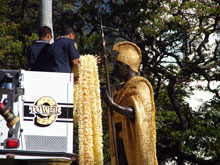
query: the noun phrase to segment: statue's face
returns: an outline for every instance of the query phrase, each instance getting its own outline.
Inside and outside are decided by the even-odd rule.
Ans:
[[[114,67],[113,76],[114,76],[120,80],[124,80],[126,77],[128,73],[128,66],[125,64],[121,62],[117,61],[116,62]]]

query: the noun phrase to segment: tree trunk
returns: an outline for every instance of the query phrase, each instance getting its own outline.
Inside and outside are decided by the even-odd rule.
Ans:
[[[53,29],[52,20],[52,0],[40,0],[40,27],[45,26],[47,26],[51,28],[52,32],[52,38],[50,42],[51,43],[55,42],[54,41]]]

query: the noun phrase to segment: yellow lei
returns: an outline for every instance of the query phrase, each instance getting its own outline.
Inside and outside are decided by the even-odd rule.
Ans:
[[[100,89],[98,73],[97,60],[91,55],[85,55],[80,57],[80,63],[78,69],[79,79],[78,83],[74,85],[74,121],[78,121],[79,143],[79,163],[85,165],[83,164],[88,164],[103,165],[103,153],[102,134],[103,136],[102,129],[102,112],[100,94]]]

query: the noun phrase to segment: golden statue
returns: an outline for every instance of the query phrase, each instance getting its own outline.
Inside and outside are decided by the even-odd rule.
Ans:
[[[113,75],[117,78],[124,83],[116,87],[113,93],[114,101],[110,96],[107,91],[102,89],[102,98],[106,105],[113,110],[113,114],[114,124],[116,130],[116,134],[118,155],[119,164],[121,165],[125,164],[134,165],[157,165],[156,148],[156,139],[155,116],[155,109],[153,93],[152,87],[149,81],[143,77],[138,76],[138,72],[139,66],[141,62],[141,51],[137,45],[131,42],[126,41],[120,42],[114,44],[112,51],[117,51],[116,63],[114,69]],[[112,165],[116,164],[116,155],[115,151],[113,138],[112,134],[112,130],[110,127],[111,160]]]

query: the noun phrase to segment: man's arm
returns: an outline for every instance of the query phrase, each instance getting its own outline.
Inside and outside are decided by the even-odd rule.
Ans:
[[[79,64],[79,59],[78,58],[71,61],[72,67],[74,66],[78,66]]]
[[[80,55],[78,51],[77,50],[74,45],[75,41],[71,40],[68,45],[68,52],[69,50],[68,55],[70,60],[71,58],[71,63],[73,69],[73,66],[78,66],[79,65],[79,61]]]
[[[33,52],[30,46],[27,50],[26,55],[25,55],[27,59],[28,68],[30,69],[34,62],[33,56],[34,58]]]

